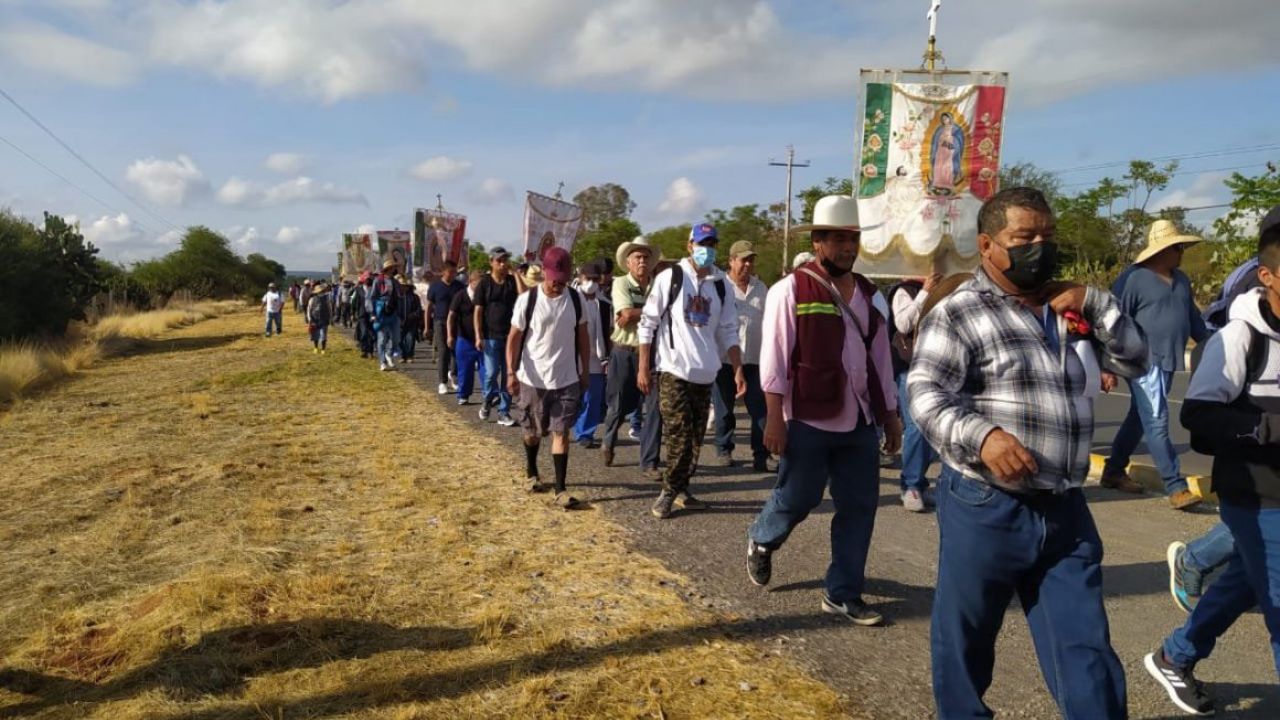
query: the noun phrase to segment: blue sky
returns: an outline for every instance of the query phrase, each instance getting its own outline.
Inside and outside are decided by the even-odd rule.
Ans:
[[[603,0],[238,0],[213,1],[0,0],[0,89],[5,90],[147,209],[141,209],[92,174],[8,103],[0,101],[0,135],[105,202],[92,202],[0,142],[0,204],[32,218],[47,210],[75,217],[106,257],[130,262],[173,249],[177,227],[203,223],[228,235],[240,252],[262,252],[297,270],[330,267],[343,230],[410,226],[413,207],[433,205],[440,192],[448,209],[468,214],[471,238],[482,244],[518,244],[524,191],[552,192],[564,180],[567,196],[592,183],[617,182],[631,190],[637,218],[646,231],[699,218],[710,208],[781,200],[785,173],[767,165],[791,143],[813,167],[797,171],[797,187],[851,172],[858,68],[915,66],[925,43],[927,1]],[[1215,3],[1172,0],[943,0],[939,43],[951,66],[1010,71],[1004,158],[1057,169],[1146,157],[1279,144],[1280,45],[1266,34],[1280,26],[1280,2],[1237,0]],[[1182,173],[1156,202],[1197,206],[1224,201],[1221,167],[1256,173],[1279,149],[1184,160]],[[1070,190],[1082,189],[1115,168],[1063,174]],[[1207,224],[1217,210],[1192,216]]]

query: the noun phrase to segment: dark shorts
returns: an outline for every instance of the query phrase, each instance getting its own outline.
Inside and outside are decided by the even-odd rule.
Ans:
[[[522,383],[516,400],[517,420],[527,433],[539,436],[545,436],[550,433],[565,433],[573,426],[579,411],[581,400],[581,390],[579,384],[575,383],[567,387],[553,390],[536,388],[530,385]]]

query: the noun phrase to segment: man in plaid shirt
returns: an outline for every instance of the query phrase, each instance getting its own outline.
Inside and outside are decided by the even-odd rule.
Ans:
[[[1126,378],[1145,372],[1147,348],[1141,331],[1107,291],[1068,282],[1050,282],[1057,263],[1053,213],[1042,193],[1031,188],[1010,188],[991,197],[980,211],[978,245],[983,261],[973,277],[931,310],[920,326],[908,380],[911,414],[947,464],[937,493],[940,537],[939,571],[931,628],[934,694],[940,718],[992,716],[982,698],[992,679],[995,641],[1007,607],[1016,592],[1027,618],[1046,682],[1065,718],[1120,718],[1126,716],[1126,690],[1122,667],[1111,646],[1101,587],[1102,544],[1080,488],[1088,471],[1093,419],[1083,360],[1068,344],[1082,338],[1090,340],[1104,369]]]

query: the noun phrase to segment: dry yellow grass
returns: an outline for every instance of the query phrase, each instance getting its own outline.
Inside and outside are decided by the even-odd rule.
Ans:
[[[241,312],[166,334],[140,355],[104,362],[0,418],[0,467],[5,467],[7,499],[0,516],[0,715],[48,718],[298,718],[302,717],[469,718],[793,718],[838,716],[845,712],[832,691],[740,635],[746,623],[685,604],[677,591],[686,581],[626,547],[622,530],[595,511],[562,513],[510,483],[520,461],[512,447],[474,433],[403,376],[379,373],[340,341],[325,357],[309,354],[302,332],[264,340],[255,313]]]
[[[0,343],[0,403],[8,403],[42,389],[89,366],[103,356],[127,353],[137,348],[136,341],[153,339],[173,328],[182,327],[241,308],[245,305],[238,301],[196,303],[192,305],[147,312],[107,316],[86,330],[76,328],[63,342],[47,344],[30,342]]]

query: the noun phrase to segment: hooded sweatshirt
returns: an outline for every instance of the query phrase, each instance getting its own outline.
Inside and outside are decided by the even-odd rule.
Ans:
[[[1228,323],[1208,341],[1202,360],[1191,380],[1181,414],[1181,422],[1193,434],[1216,448],[1212,471],[1214,489],[1225,502],[1246,507],[1280,507],[1280,322],[1267,303],[1265,288],[1258,288],[1238,296],[1231,306]],[[1252,341],[1266,344],[1259,356],[1261,371],[1256,380],[1248,379],[1247,366]]]

